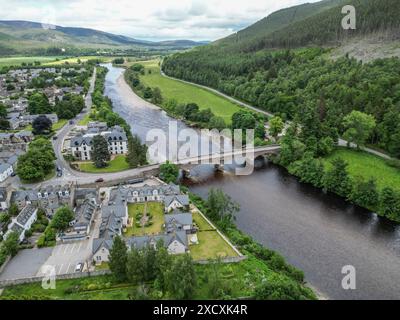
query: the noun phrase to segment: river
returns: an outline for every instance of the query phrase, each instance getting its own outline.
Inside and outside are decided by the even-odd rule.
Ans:
[[[290,263],[304,271],[307,282],[329,299],[400,299],[400,226],[378,217],[374,214],[362,209],[350,205],[338,197],[324,194],[319,190],[300,183],[283,169],[267,162],[249,176],[236,176],[232,167],[226,167],[227,172],[223,174],[215,174],[211,166],[200,166],[192,172],[198,182],[189,184],[191,191],[202,196],[206,196],[210,187],[219,187],[241,205],[241,209],[237,216],[236,222],[238,227],[264,245],[281,253]],[[123,69],[106,65],[109,69],[106,79],[105,94],[111,98],[115,110],[131,125],[133,133],[144,139],[148,130],[156,128],[166,129],[171,119],[166,113],[137,97],[123,80]],[[342,266],[353,265],[356,271],[356,290],[344,290],[341,285],[343,277]],[[185,128],[184,123],[179,123],[179,128]]]

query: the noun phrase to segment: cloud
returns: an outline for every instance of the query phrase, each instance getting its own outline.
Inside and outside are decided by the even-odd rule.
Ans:
[[[1,14],[0,19],[9,20],[25,20],[74,27],[86,27],[142,39],[155,40],[177,39],[214,40],[227,36],[259,20],[269,14],[282,8],[311,1],[301,0],[196,0],[117,0],[113,1],[105,0],[15,0],[11,6],[9,0],[0,0]],[[310,0],[315,3],[318,0]]]

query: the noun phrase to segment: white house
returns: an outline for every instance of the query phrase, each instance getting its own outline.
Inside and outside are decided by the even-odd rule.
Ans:
[[[8,163],[4,163],[0,164],[0,182],[1,182],[5,181],[8,177],[12,175],[14,171],[12,165]]]
[[[179,208],[185,208],[189,206],[189,199],[188,195],[173,195],[171,196],[166,196],[164,199],[165,211],[168,212],[172,211]]]
[[[99,134],[105,138],[108,144],[109,153],[113,155],[124,154],[128,153],[128,140],[126,134],[122,128],[118,126],[114,126],[111,130],[107,131],[92,133],[88,133],[84,135],[78,135],[71,139],[70,146],[72,155],[77,158],[81,160],[91,160],[91,153],[93,149],[93,138]]]
[[[25,236],[25,232],[30,229],[32,225],[37,219],[37,213],[38,209],[37,208],[30,205],[28,205],[22,210],[16,218],[12,219],[12,221],[8,226],[8,231],[5,233],[4,238],[6,239],[9,235],[9,234],[13,232],[17,232],[19,235],[19,239],[21,243],[23,241]]]

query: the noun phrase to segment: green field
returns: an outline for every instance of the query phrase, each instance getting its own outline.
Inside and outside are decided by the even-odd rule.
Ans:
[[[140,62],[140,64],[144,65],[146,69],[145,75],[140,76],[140,79],[144,86],[155,87],[159,87],[162,93],[164,100],[174,99],[179,103],[188,103],[192,102],[198,104],[201,109],[205,109],[210,108],[215,115],[223,118],[227,124],[230,124],[232,115],[240,109],[240,107],[226,99],[210,92],[211,91],[164,77],[160,73],[160,69],[157,60],[148,61]],[[149,74],[149,69],[152,72]]]
[[[38,61],[42,63],[40,64],[44,64],[49,62],[56,61],[56,59],[61,57],[51,56],[36,56],[28,57],[24,56],[26,57],[0,57],[0,67],[9,66],[19,66],[23,63],[33,63],[36,61]]]
[[[190,245],[190,253],[194,260],[200,260],[213,259],[227,257],[234,257],[239,256],[232,248],[220,235],[215,228],[210,225],[199,212],[195,211],[191,214],[193,214],[193,219],[199,229],[197,233],[198,241],[200,243]]]
[[[128,204],[128,211],[129,217],[132,223],[132,226],[128,227],[124,235],[126,237],[137,236],[141,236],[147,234],[155,235],[162,232],[162,227],[164,223],[164,214],[163,205],[158,202],[148,202],[146,203]],[[141,212],[142,216],[145,212],[152,215],[151,221],[152,225],[145,227],[140,227],[136,226],[136,215]]]
[[[96,168],[92,162],[89,162],[79,163],[79,167],[81,171],[91,173],[106,173],[117,172],[130,169],[128,164],[125,160],[125,156],[123,155],[117,155],[113,160],[109,161],[108,166],[104,168]]]
[[[46,65],[61,65],[66,63],[73,64],[77,64],[79,59],[81,62],[85,62],[91,59],[99,59],[104,62],[111,61],[112,58],[110,57],[90,56],[80,56],[78,57],[73,57],[61,59],[57,61],[49,62],[43,64]]]
[[[400,170],[388,165],[385,160],[377,156],[365,152],[344,148],[337,148],[328,158],[324,159],[325,164],[327,168],[331,168],[330,161],[338,157],[339,157],[345,160],[348,164],[348,168],[349,174],[353,177],[360,176],[366,179],[372,178],[372,177],[376,178],[378,189],[382,189],[383,187],[388,186],[400,190]]]

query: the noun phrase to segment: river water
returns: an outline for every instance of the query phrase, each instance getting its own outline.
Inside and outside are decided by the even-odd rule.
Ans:
[[[264,245],[281,253],[290,263],[304,271],[307,282],[329,299],[400,299],[400,226],[378,217],[374,214],[348,204],[336,196],[326,195],[314,188],[300,183],[283,169],[267,162],[249,176],[236,176],[232,167],[226,167],[227,173],[216,174],[211,166],[201,166],[192,170],[196,183],[189,183],[190,190],[201,196],[207,196],[208,190],[212,187],[220,188],[240,204],[241,209],[237,216],[236,222],[238,227]],[[162,111],[136,96],[122,79],[123,69],[107,65],[110,71],[107,75],[105,94],[111,98],[115,110],[131,125],[133,133],[144,139],[148,130],[156,128],[167,129],[170,118]],[[342,268],[347,265],[354,266],[356,271],[356,290],[344,290],[341,285],[343,277]],[[185,128],[184,123],[179,123],[179,128]]]

